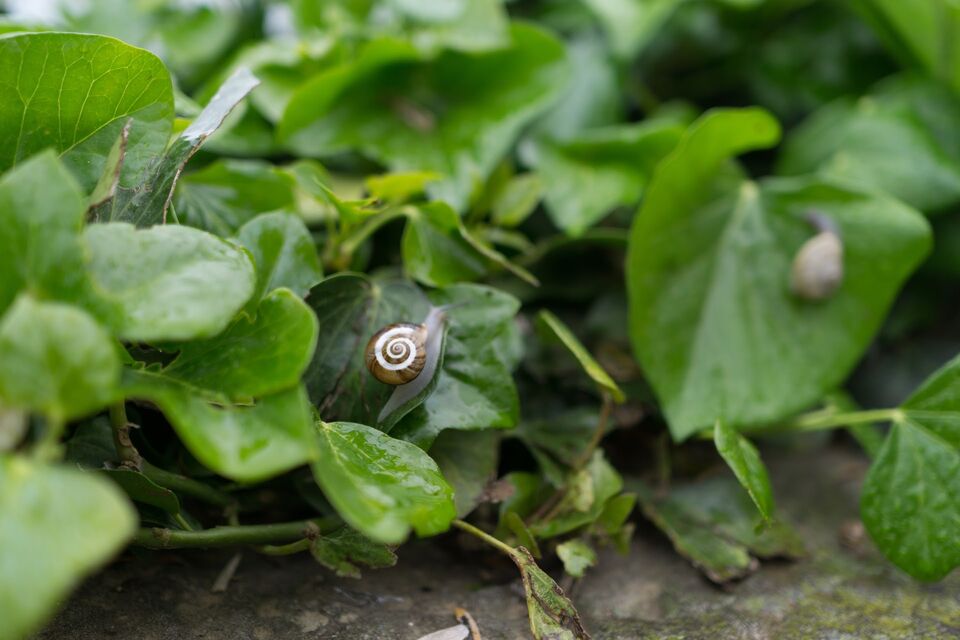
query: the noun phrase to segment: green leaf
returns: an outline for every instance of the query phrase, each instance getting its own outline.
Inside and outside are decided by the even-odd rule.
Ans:
[[[611,48],[618,57],[629,60],[639,54],[683,0],[584,0],[584,2],[595,14],[606,32]]]
[[[756,448],[750,441],[722,420],[717,420],[714,431],[714,440],[717,450],[751,498],[766,521],[773,519],[775,507],[768,473]]]
[[[861,192],[815,179],[768,179],[758,184],[738,179],[727,161],[732,154],[772,144],[778,136],[778,125],[764,111],[745,109],[713,111],[693,125],[673,153],[659,166],[631,230],[627,267],[631,337],[635,352],[661,402],[675,440],[681,440],[723,418],[731,427],[775,421],[813,404],[843,381],[875,334],[899,287],[929,250],[930,229],[917,212],[881,195]],[[814,234],[806,216],[812,211],[822,212],[837,225],[843,244],[844,281],[830,299],[813,304],[790,293],[791,264],[800,246]]]
[[[0,36],[0,85],[7,88],[0,99],[0,172],[49,147],[56,150],[87,192],[91,191],[102,175],[111,149],[128,119],[133,119],[120,181],[126,187],[137,186],[139,177],[157,154],[162,153],[171,132],[173,113],[173,97],[170,77],[162,62],[151,53],[104,36],[58,33],[32,33]]]
[[[447,333],[443,361],[434,390],[423,402],[404,417],[391,431],[391,435],[413,442],[426,449],[444,429],[472,430],[514,427],[519,417],[519,400],[511,372],[514,365],[510,360],[509,350],[515,328],[513,321],[519,308],[519,301],[507,293],[481,285],[461,284],[432,292],[429,299],[435,306],[458,305],[447,311]]]
[[[830,104],[815,113],[790,135],[779,162],[779,172],[785,175],[796,175],[817,171],[827,177],[840,179],[855,185],[883,191],[923,211],[938,212],[960,201],[960,156],[950,138],[937,129],[937,123],[946,122],[955,130],[960,102],[949,90],[932,82],[906,77],[887,81],[875,89],[872,95],[857,100],[845,99]]]
[[[264,161],[226,159],[215,162],[201,170],[184,175],[178,182],[173,204],[182,223],[197,227],[224,237],[234,235],[242,226],[255,218],[258,214],[277,211],[292,211],[295,207],[295,180],[292,175]]]
[[[960,89],[960,52],[952,45],[960,35],[960,8],[950,0],[916,0],[908,4],[893,0],[855,0],[850,4],[858,10],[898,57],[944,81],[955,89]]]
[[[531,631],[536,640],[588,640],[589,636],[583,628],[579,615],[574,606],[553,579],[538,567],[529,551],[521,547],[512,553],[511,557],[520,571],[526,595]]]
[[[349,527],[344,526],[328,534],[318,537],[311,541],[310,550],[315,560],[341,577],[361,578],[360,565],[373,569],[391,567],[397,563],[397,555],[387,546],[370,540]]]
[[[123,382],[127,397],[148,400],[159,407],[191,453],[206,467],[226,477],[243,482],[257,482],[304,464],[316,457],[315,437],[312,432],[311,410],[305,391],[298,386],[260,398],[253,405],[226,404],[214,394],[156,373],[126,370]]]
[[[103,213],[104,220],[127,222],[143,227],[166,222],[168,209],[173,197],[176,184],[186,164],[208,137],[217,130],[232,110],[259,82],[246,68],[238,70],[223,84],[204,109],[178,137],[167,148],[163,155],[150,164],[141,179],[146,184],[137,184],[135,188],[119,190],[113,201],[111,210]]]
[[[502,521],[515,537],[518,545],[523,547],[529,551],[533,557],[538,559],[542,556],[539,547],[535,538],[517,512],[513,511],[509,511],[504,514]]]
[[[171,225],[138,230],[130,224],[113,223],[88,226],[84,231],[83,238],[92,258],[89,267],[93,279],[121,308],[113,320],[118,336],[129,341],[185,340],[216,335],[222,331],[251,296],[254,290],[254,270],[249,258],[229,243],[199,230]]]
[[[363,181],[371,197],[384,202],[397,203],[406,202],[417,196],[421,195],[425,192],[427,185],[442,178],[440,174],[427,171],[410,171],[390,173],[379,175],[369,176]]]
[[[372,377],[365,365],[364,353],[369,337],[388,324],[402,322],[420,323],[425,319],[430,306],[429,301],[417,287],[408,282],[397,280],[376,281],[359,274],[338,274],[327,278],[311,290],[307,300],[316,313],[321,329],[315,352],[304,378],[312,400],[324,420],[361,421],[375,423],[379,413],[393,389]]]
[[[566,484],[566,491],[555,516],[547,520],[534,523],[529,528],[538,538],[549,538],[564,534],[595,521],[603,513],[606,503],[623,489],[623,482],[620,476],[605,458],[602,452],[596,451],[585,469],[569,474]]]
[[[601,393],[608,393],[617,402],[623,402],[625,398],[624,394],[610,376],[593,357],[564,323],[549,310],[543,309],[538,314],[538,320],[551,331],[554,336],[565,346],[576,359],[585,372],[597,385]]]
[[[429,536],[446,531],[455,515],[453,492],[430,457],[415,445],[392,438],[373,428],[358,424],[341,422],[327,423],[318,420],[319,457],[312,467],[316,480],[341,517],[361,533],[374,540],[389,544],[398,544],[406,539],[412,527],[419,536]]]
[[[29,296],[19,297],[0,322],[0,405],[41,412],[57,421],[78,418],[102,408],[117,399],[120,376],[120,360],[115,345],[107,331],[85,312],[75,307],[56,303],[38,302]]]
[[[956,543],[956,526],[960,519],[960,358],[955,358],[935,373],[902,405],[884,444],[870,469],[864,484],[861,501],[861,511],[864,523],[879,549],[897,566],[920,580],[939,580],[960,564],[960,547]]]
[[[318,333],[317,319],[309,307],[295,294],[287,289],[277,289],[263,299],[255,310],[255,317],[250,318],[242,314],[226,329],[216,337],[170,346],[180,351],[178,357],[162,371],[163,375],[192,386],[216,391],[237,402],[263,396],[296,386],[313,355]]]
[[[543,182],[540,175],[533,173],[527,173],[513,176],[497,195],[492,205],[491,218],[497,226],[515,227],[521,224],[534,212],[543,194]]]
[[[49,298],[83,305],[103,320],[109,316],[109,308],[93,289],[86,272],[87,257],[79,238],[86,205],[73,178],[52,152],[46,152],[18,165],[0,178],[0,274],[0,315],[10,304],[22,289],[39,298]]]
[[[571,539],[557,546],[556,552],[563,563],[565,572],[576,578],[582,578],[588,568],[596,565],[597,559],[595,551],[585,542],[579,539]]]
[[[431,445],[429,451],[430,456],[434,459],[447,482],[453,488],[457,517],[464,517],[476,508],[486,487],[495,477],[497,469],[500,437],[497,432],[492,430],[472,431],[447,430],[441,433]]]
[[[315,242],[301,219],[295,215],[284,213],[261,214],[245,224],[238,232],[237,239],[252,255],[257,271],[257,287],[253,299],[258,300],[278,288],[285,287],[301,297],[306,296],[310,289],[322,280],[323,274]]]
[[[658,162],[675,147],[683,131],[682,125],[676,122],[655,119],[638,125],[619,125],[585,131],[572,138],[554,142],[544,141],[537,145],[535,167],[543,179],[546,209],[556,225],[570,236],[577,237],[617,206],[636,205]]]
[[[350,149],[358,150],[395,171],[430,171],[446,175],[446,180],[432,185],[429,193],[460,210],[513,144],[521,129],[548,105],[562,85],[565,70],[563,46],[550,35],[529,25],[515,24],[510,29],[511,46],[487,52],[467,54],[447,51],[428,61],[413,47],[396,40],[374,40],[348,62],[321,74],[302,86],[293,97],[280,123],[278,134],[293,151],[308,156],[327,155]]]
[[[804,552],[802,540],[796,532],[782,521],[766,523],[750,499],[732,477],[713,477],[692,483],[672,485],[669,494],[663,495],[637,481],[631,481],[631,489],[637,492],[644,515],[656,525],[669,538],[677,552],[687,558],[711,580],[719,584],[743,577],[756,570],[758,564],[754,558],[799,558]]]
[[[402,240],[402,253],[405,270],[414,279],[428,286],[445,286],[461,281],[477,280],[487,272],[487,261],[461,234],[461,221],[456,212],[443,202],[432,202],[416,208],[410,208]]]
[[[24,638],[36,631],[82,579],[108,561],[134,533],[137,521],[135,513],[121,493],[107,481],[94,475],[62,467],[44,465],[4,454],[0,459],[0,545],[4,551],[0,560],[0,617],[5,637]]]

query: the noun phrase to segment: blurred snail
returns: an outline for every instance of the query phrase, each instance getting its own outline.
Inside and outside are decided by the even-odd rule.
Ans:
[[[817,230],[816,234],[802,245],[794,257],[791,275],[791,290],[799,298],[812,301],[821,301],[830,298],[841,285],[844,275],[844,247],[835,223],[827,216],[818,212],[810,212],[807,217],[808,222]]]
[[[376,379],[386,384],[396,386],[395,390],[382,409],[378,418],[379,422],[422,392],[430,384],[436,373],[441,355],[447,310],[454,305],[431,308],[422,324],[398,323],[385,326],[371,337],[365,349],[365,360],[367,368]]]

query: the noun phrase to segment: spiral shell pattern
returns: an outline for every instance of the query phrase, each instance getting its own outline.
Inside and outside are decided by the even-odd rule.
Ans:
[[[406,384],[417,377],[423,369],[426,357],[425,349],[426,329],[423,325],[403,323],[386,326],[375,334],[368,343],[365,354],[366,364],[371,373],[379,380],[387,384],[396,385]]]

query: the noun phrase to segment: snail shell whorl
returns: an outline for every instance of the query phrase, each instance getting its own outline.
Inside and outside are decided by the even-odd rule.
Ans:
[[[818,233],[803,244],[794,258],[791,275],[791,289],[795,295],[805,300],[820,301],[830,298],[842,283],[844,275],[843,256],[843,244],[838,234],[828,229]]]
[[[400,385],[408,383],[418,377],[423,369],[426,359],[426,349],[427,331],[425,325],[406,323],[390,324],[372,336],[366,347],[365,354],[366,364],[372,375],[381,382],[392,385]]]

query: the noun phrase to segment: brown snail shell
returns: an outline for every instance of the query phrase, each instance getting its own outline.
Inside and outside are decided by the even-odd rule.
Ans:
[[[843,255],[843,244],[838,234],[832,231],[825,230],[818,233],[803,244],[794,259],[791,274],[791,289],[795,295],[805,300],[820,301],[830,298],[840,286],[844,278]]]
[[[373,335],[366,346],[365,355],[366,366],[374,377],[385,384],[394,385],[406,384],[418,377],[423,370],[426,360],[426,347],[428,330],[425,324],[397,323],[388,325]]]

